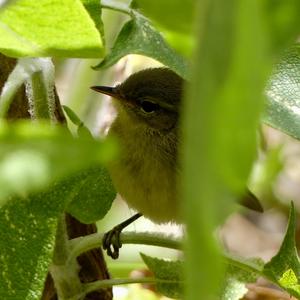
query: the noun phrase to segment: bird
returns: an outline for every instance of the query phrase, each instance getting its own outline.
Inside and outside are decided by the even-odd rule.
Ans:
[[[108,135],[117,137],[120,145],[120,156],[108,166],[112,180],[118,192],[131,208],[139,212],[127,220],[118,225],[104,236],[103,247],[112,258],[118,258],[120,245],[119,236],[122,229],[143,215],[158,224],[170,222],[183,223],[183,216],[181,210],[180,188],[181,162],[180,158],[181,144],[181,127],[180,117],[183,101],[183,94],[186,81],[169,68],[160,67],[158,68],[148,68],[132,74],[123,82],[114,87],[100,86],[91,87],[94,91],[111,96],[118,115],[111,126]],[[242,198],[245,206],[256,211],[263,211],[258,199],[248,190]]]

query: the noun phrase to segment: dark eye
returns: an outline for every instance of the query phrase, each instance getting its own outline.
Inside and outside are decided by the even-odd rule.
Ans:
[[[157,103],[146,100],[142,100],[140,103],[141,110],[145,113],[151,113],[157,111],[159,109],[159,105]]]

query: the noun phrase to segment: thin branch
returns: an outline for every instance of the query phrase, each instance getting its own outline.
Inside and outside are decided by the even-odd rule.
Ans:
[[[172,236],[167,236],[163,234],[159,233],[145,233],[127,232],[123,232],[120,237],[121,237],[121,244],[140,244],[154,246],[163,247],[178,250],[182,250],[182,241],[179,239]],[[69,241],[70,243],[71,252],[69,258],[70,261],[74,260],[74,258],[83,253],[94,248],[102,246],[102,241],[104,234],[102,233],[96,233],[88,236],[76,238]]]
[[[116,285],[132,284],[137,283],[151,284],[155,284],[158,280],[154,278],[134,278],[114,279],[110,279],[93,282],[84,284],[84,293],[87,294],[97,290],[109,287]]]

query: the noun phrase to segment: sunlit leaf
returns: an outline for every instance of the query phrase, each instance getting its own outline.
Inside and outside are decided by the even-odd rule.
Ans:
[[[29,0],[19,0],[13,2],[5,7],[0,13],[0,52],[13,57],[33,56],[86,57],[102,57],[104,51],[100,34],[96,27],[96,25],[99,29],[99,21],[95,24],[94,14],[92,19],[80,0],[67,0],[63,1],[57,0],[45,0],[41,1]],[[89,8],[92,3],[94,8],[96,1],[92,2],[87,0],[83,3]],[[100,12],[99,3],[98,10]]]
[[[280,285],[288,290],[293,290],[298,294],[296,295],[300,295],[300,285],[296,276],[293,270],[291,269],[290,269],[286,271],[279,280]]]
[[[137,13],[134,13],[132,19],[125,24],[118,36],[111,51],[108,55],[95,69],[106,68],[111,66],[124,56],[130,54],[138,54],[148,56],[158,61],[174,70],[177,73],[183,77],[187,78],[187,65],[183,58],[178,54],[167,44],[163,38],[151,24],[148,19]]]
[[[92,19],[97,29],[101,34],[102,40],[104,37],[104,32],[103,23],[101,17],[102,10],[101,9],[100,1],[96,0],[81,0],[82,3]],[[103,43],[104,42],[103,39],[102,42]]]

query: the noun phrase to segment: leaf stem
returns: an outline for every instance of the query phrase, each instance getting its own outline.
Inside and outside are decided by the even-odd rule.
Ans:
[[[102,0],[101,3],[101,7],[104,8],[120,12],[131,16],[132,14],[132,10],[128,8],[128,6],[123,3],[117,1],[109,0]]]

